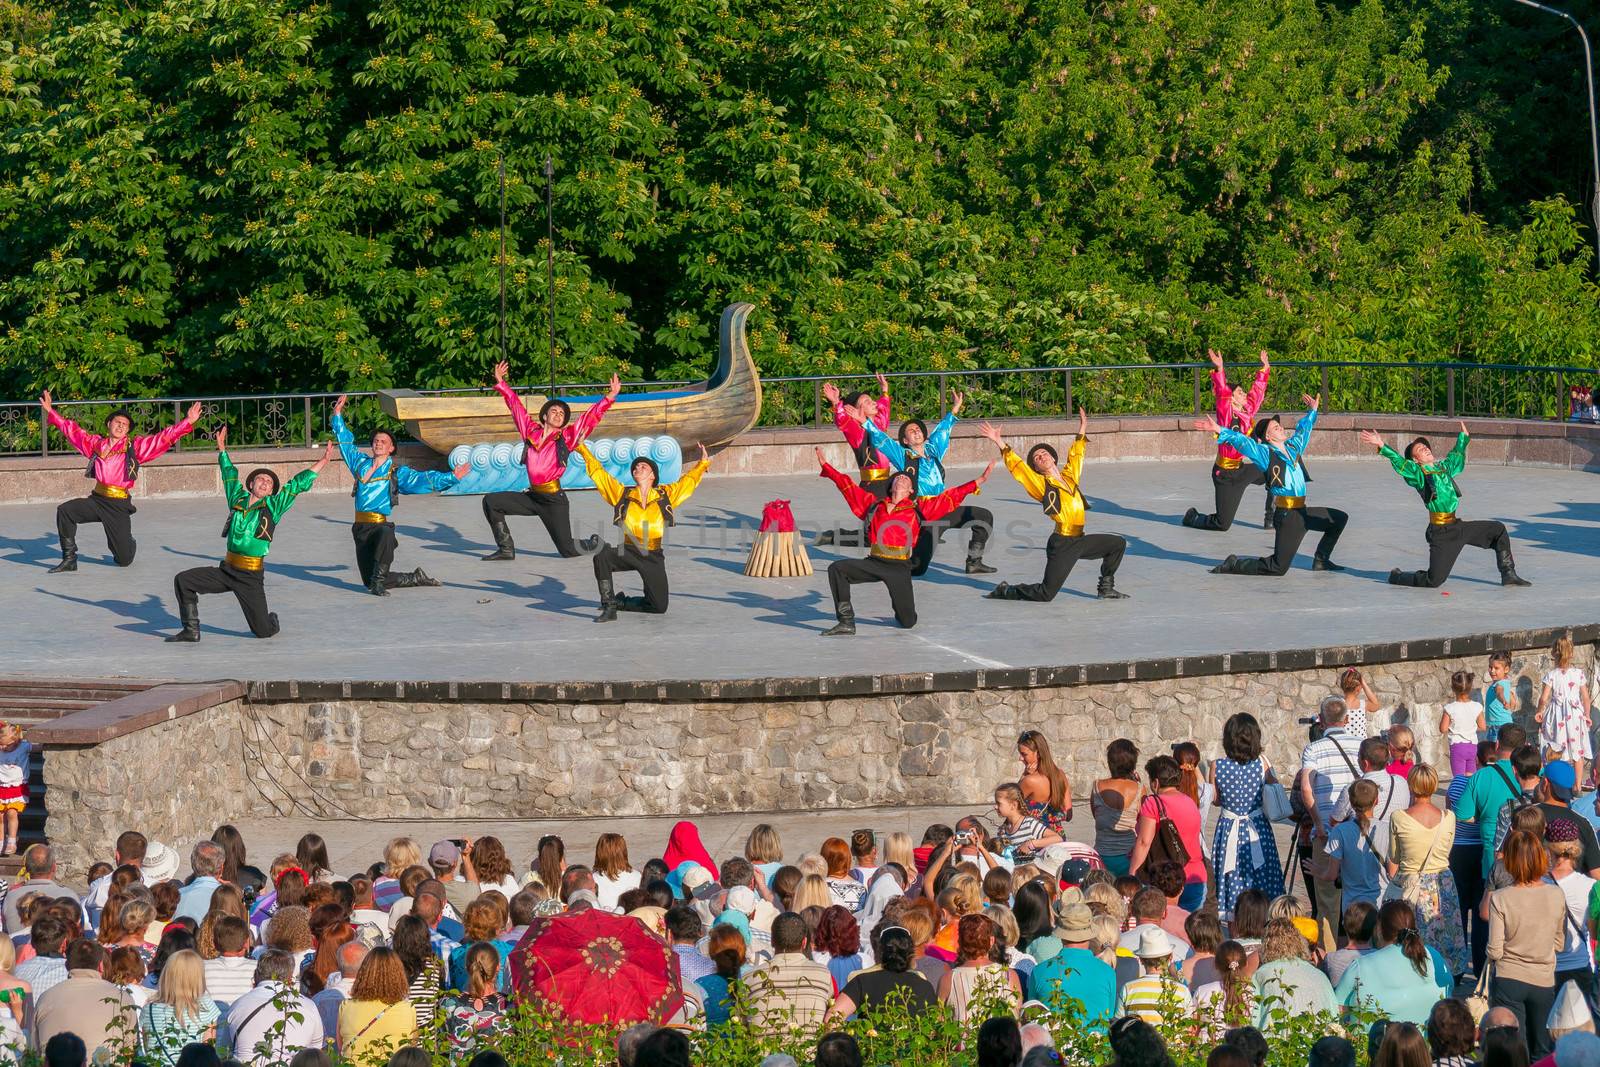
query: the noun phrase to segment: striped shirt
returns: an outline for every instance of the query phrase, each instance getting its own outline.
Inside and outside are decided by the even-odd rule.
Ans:
[[[1476,822],[1456,819],[1454,845],[1481,846],[1481,836]],[[1446,809],[1453,812],[1460,797],[1465,790],[1470,780],[1470,775],[1462,774],[1454,777],[1448,787]]]
[[[1127,982],[1120,995],[1117,1016],[1134,1015],[1151,1024],[1160,1024],[1168,1014],[1177,1015],[1187,1012],[1193,1003],[1190,992],[1178,979],[1158,974],[1146,974]]]
[[[232,957],[221,956],[205,961],[204,968],[205,993],[224,1009],[253,989],[256,961],[246,957]]]
[[[1328,728],[1323,738],[1304,746],[1300,767],[1308,773],[1322,834],[1327,834],[1335,807],[1344,797],[1350,785],[1357,777],[1358,757],[1361,738],[1348,732],[1344,726]]]

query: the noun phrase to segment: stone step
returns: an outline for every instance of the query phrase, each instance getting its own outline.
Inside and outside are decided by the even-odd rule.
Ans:
[[[132,690],[85,686],[11,685],[0,684],[0,698],[19,700],[26,699],[63,699],[102,702],[119,698],[141,690]]]
[[[18,697],[0,694],[0,717],[9,721],[22,722],[26,720],[40,721],[58,718],[62,715],[96,706],[105,701],[94,700],[36,697]]]

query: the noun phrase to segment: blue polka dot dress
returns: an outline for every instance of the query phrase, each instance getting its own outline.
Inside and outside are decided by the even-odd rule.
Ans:
[[[1269,823],[1261,809],[1266,770],[1260,757],[1243,765],[1227,758],[1218,758],[1214,764],[1217,789],[1221,807],[1215,831],[1212,854],[1215,867],[1219,913],[1230,916],[1239,894],[1248,889],[1257,889],[1273,899],[1283,893],[1283,879],[1276,843]]]

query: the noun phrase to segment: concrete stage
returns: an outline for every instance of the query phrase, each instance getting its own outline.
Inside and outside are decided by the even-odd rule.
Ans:
[[[0,506],[0,643],[9,675],[201,680],[653,681],[886,674],[1061,665],[1403,641],[1591,623],[1600,615],[1600,583],[1590,568],[1600,546],[1600,479],[1578,471],[1476,465],[1465,472],[1463,517],[1506,520],[1516,540],[1518,567],[1534,588],[1503,590],[1488,551],[1468,549],[1444,590],[1395,589],[1384,582],[1389,568],[1425,565],[1425,516],[1418,497],[1379,460],[1311,459],[1311,503],[1344,508],[1353,516],[1335,558],[1351,569],[1342,575],[1309,572],[1310,537],[1294,573],[1279,579],[1207,574],[1224,555],[1268,552],[1271,533],[1260,528],[1262,491],[1252,486],[1233,529],[1222,535],[1184,529],[1178,519],[1190,504],[1210,511],[1213,496],[1205,461],[1095,462],[1092,447],[1084,484],[1094,504],[1088,528],[1127,536],[1130,548],[1117,583],[1132,599],[1106,604],[1093,599],[1097,563],[1081,564],[1055,602],[1045,605],[984,600],[994,580],[1036,581],[1049,524],[1001,467],[977,500],[998,515],[989,557],[1000,573],[979,578],[963,574],[965,533],[951,532],[917,594],[921,622],[909,632],[894,626],[881,585],[857,587],[858,637],[822,640],[817,635],[833,621],[825,565],[856,550],[811,549],[816,575],[800,580],[750,579],[741,573],[763,503],[787,498],[802,525],[849,520],[837,491],[821,478],[711,477],[682,512],[667,549],[673,599],[668,616],[624,615],[614,625],[595,626],[596,590],[589,560],[557,558],[537,519],[512,518],[520,556],[510,564],[478,560],[490,548],[478,498],[406,497],[398,510],[400,570],[420,566],[446,584],[373,599],[358,587],[349,528],[350,500],[342,493],[303,496],[281,527],[268,567],[267,591],[284,631],[267,642],[250,638],[231,596],[202,598],[203,643],[171,646],[160,639],[177,627],[171,575],[220,559],[225,508],[219,498],[144,501],[135,520],[140,553],[131,569],[111,567],[98,527],[80,530],[81,567],[75,574],[46,575],[58,558],[52,505]],[[599,531],[610,510],[592,493],[573,494],[576,533]],[[621,591],[638,592],[637,579],[622,575]]]

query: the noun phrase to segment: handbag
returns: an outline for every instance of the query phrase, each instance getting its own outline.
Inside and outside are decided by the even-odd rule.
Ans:
[[[1155,835],[1146,858],[1145,867],[1158,863],[1169,861],[1186,867],[1190,859],[1188,851],[1175,824],[1166,813],[1164,806],[1158,794],[1152,794],[1158,813],[1158,819]]]
[[[1277,779],[1275,773],[1268,765],[1267,772],[1269,776],[1263,783],[1261,799],[1261,809],[1267,820],[1273,823],[1290,823],[1295,821],[1293,805],[1286,789]]]
[[[1464,998],[1464,1003],[1476,1028],[1488,1012],[1490,1007],[1488,994],[1493,966],[1492,962],[1486,964],[1474,990],[1471,994]]]

